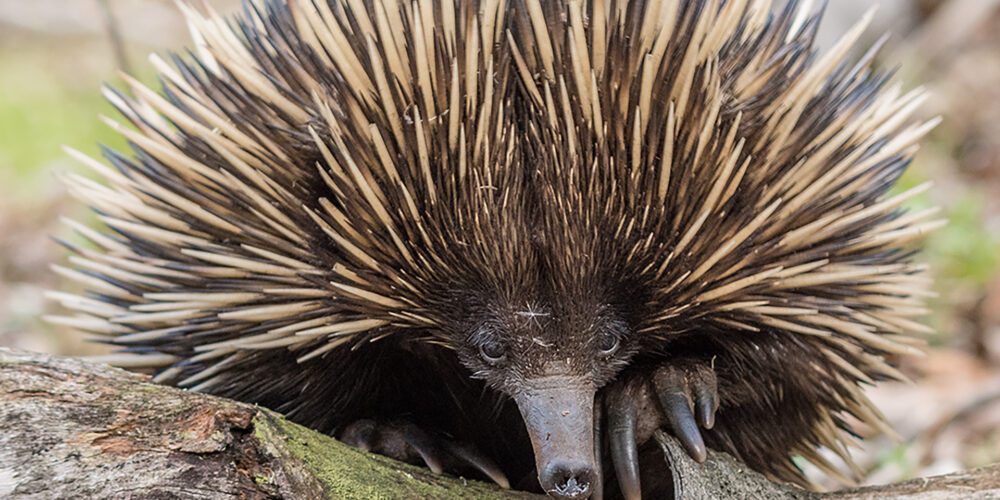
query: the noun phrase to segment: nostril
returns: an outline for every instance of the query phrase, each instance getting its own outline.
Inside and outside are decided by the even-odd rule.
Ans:
[[[567,463],[552,463],[546,469],[543,479],[543,486],[547,493],[557,498],[570,499],[582,499],[588,497],[591,493],[592,469],[588,465]]]
[[[589,491],[589,480],[584,477],[579,477],[572,475],[567,475],[557,483],[555,488],[562,496],[574,497],[582,495]]]

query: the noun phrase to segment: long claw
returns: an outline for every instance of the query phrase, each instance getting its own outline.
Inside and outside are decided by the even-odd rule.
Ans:
[[[686,395],[682,393],[669,391],[659,394],[661,403],[671,426],[675,434],[681,442],[690,456],[699,463],[703,463],[707,457],[707,451],[697,423],[692,412],[691,405]]]
[[[612,391],[613,396],[609,398],[607,410],[608,416],[608,432],[612,459],[620,487],[626,500],[641,500],[641,487],[639,473],[639,462],[636,435],[637,412],[633,398],[628,395],[628,390]]]
[[[707,384],[697,384],[695,388],[696,402],[696,412],[699,424],[706,429],[710,429],[714,426],[715,420],[715,414],[719,404],[717,394],[717,389],[714,384],[709,385]]]
[[[417,426],[408,424],[403,427],[402,431],[405,442],[414,450],[418,453],[429,469],[433,472],[438,474],[443,473],[444,469],[443,465],[436,453],[436,447],[432,438]]]
[[[497,464],[470,444],[455,442],[446,435],[428,432],[418,425],[405,420],[379,421],[368,419],[362,419],[349,424],[339,434],[338,439],[346,444],[367,451],[378,453],[400,461],[417,464],[422,461],[430,471],[440,474],[447,470],[451,472],[459,472],[468,471],[470,467],[477,469],[505,489],[511,488],[509,480]]]
[[[447,442],[446,445],[451,454],[480,471],[492,480],[503,489],[509,489],[510,485],[509,480],[497,464],[486,456],[469,446],[462,444]]]

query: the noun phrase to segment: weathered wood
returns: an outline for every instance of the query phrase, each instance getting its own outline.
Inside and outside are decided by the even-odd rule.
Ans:
[[[324,435],[298,426],[263,408],[149,383],[147,377],[83,361],[0,349],[0,498],[378,498],[528,498],[534,495],[500,490],[493,485],[435,474],[430,471],[350,448]],[[694,464],[674,440],[662,433],[656,435],[673,472],[675,489],[686,499],[735,498],[850,499],[885,498],[1000,498],[1000,466],[881,487],[857,489],[823,495],[772,483],[725,454],[712,453],[706,465]]]
[[[1000,464],[952,474],[918,479],[890,485],[855,488],[828,493],[818,493],[806,491],[791,485],[773,483],[760,474],[750,470],[729,455],[710,451],[709,458],[704,465],[692,461],[678,441],[659,431],[656,438],[664,452],[673,474],[674,490],[685,500],[713,500],[721,498],[792,500],[871,500],[894,499],[904,500],[985,499],[1000,499]]]
[[[184,498],[213,499],[244,498],[522,498],[530,495],[503,491],[491,485],[433,474],[429,471],[351,448],[329,437],[298,426],[263,408],[149,383],[146,377],[117,369],[76,360],[0,349],[0,497],[57,498]]]

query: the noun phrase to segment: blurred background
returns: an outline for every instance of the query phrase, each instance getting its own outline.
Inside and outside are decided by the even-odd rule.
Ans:
[[[869,392],[902,437],[899,441],[876,435],[854,454],[867,475],[865,483],[883,483],[957,470],[1000,461],[1000,142],[1000,0],[883,0],[868,35],[869,43],[885,32],[893,34],[881,57],[885,65],[898,68],[898,75],[908,88],[925,84],[934,94],[924,111],[927,116],[942,115],[945,121],[924,144],[901,189],[932,179],[936,187],[913,206],[940,206],[951,224],[931,235],[923,259],[932,266],[939,296],[933,300],[926,358],[906,360],[905,370],[915,383],[883,385]],[[98,90],[103,83],[118,85],[118,71],[125,69],[148,83],[156,80],[146,55],[183,49],[189,40],[177,7],[169,0],[0,0],[0,345],[67,355],[97,354],[102,347],[84,342],[80,337],[41,322],[39,318],[49,310],[43,291],[60,285],[48,266],[64,255],[49,236],[69,234],[59,221],[61,216],[88,217],[80,205],[68,199],[58,175],[79,169],[60,148],[64,144],[96,156],[101,144],[120,149],[125,144],[97,119],[99,114],[115,115]],[[830,1],[820,42],[827,47],[872,5],[868,0]],[[220,12],[236,12],[239,0],[206,0]]]

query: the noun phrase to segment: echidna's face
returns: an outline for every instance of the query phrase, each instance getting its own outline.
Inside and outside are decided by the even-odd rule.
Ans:
[[[625,318],[606,304],[578,303],[562,304],[544,300],[530,300],[525,302],[492,305],[473,317],[462,350],[463,361],[479,377],[484,379],[493,387],[513,396],[536,380],[554,377],[578,379],[598,388],[610,380],[627,361],[633,351],[630,347],[630,328]]]
[[[568,300],[563,297],[490,303],[473,314],[460,354],[463,361],[476,375],[516,400],[532,441],[541,484],[546,491],[556,491],[562,496],[586,495],[595,473],[593,418],[594,398],[597,390],[615,377],[635,351],[626,318],[611,306],[589,299]]]

